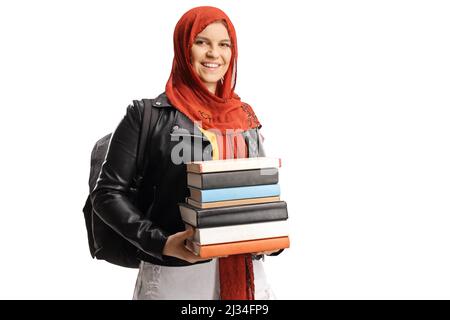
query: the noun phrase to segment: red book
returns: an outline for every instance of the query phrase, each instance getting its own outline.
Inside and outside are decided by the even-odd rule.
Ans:
[[[265,251],[272,251],[287,248],[289,248],[290,244],[288,235],[283,237],[268,238],[255,240],[243,241],[224,243],[205,245],[201,245],[195,242],[188,240],[186,242],[186,248],[202,258],[209,258],[225,256],[237,254],[250,253],[255,253]]]

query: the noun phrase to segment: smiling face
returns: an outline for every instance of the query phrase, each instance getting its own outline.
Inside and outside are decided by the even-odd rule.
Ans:
[[[201,32],[197,35],[191,48],[191,63],[193,68],[209,91],[214,95],[216,91],[217,83],[226,73],[230,64],[232,54],[231,45],[231,41],[226,27],[220,22],[215,22],[210,24]]]

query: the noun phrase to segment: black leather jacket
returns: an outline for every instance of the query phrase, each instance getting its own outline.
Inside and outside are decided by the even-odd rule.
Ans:
[[[184,202],[189,193],[187,186],[186,161],[211,160],[211,145],[205,136],[198,129],[194,129],[194,123],[170,104],[164,92],[152,102],[157,119],[152,137],[148,139],[150,145],[146,149],[146,156],[149,161],[141,189],[138,194],[137,205],[133,205],[129,197],[129,189],[136,172],[136,157],[140,126],[142,120],[143,106],[136,107],[132,103],[127,109],[126,114],[113,134],[103,167],[95,188],[92,194],[93,208],[98,215],[131,242],[139,249],[138,257],[142,260],[161,265],[177,266],[190,265],[190,263],[180,259],[162,255],[163,249],[169,235],[185,230],[185,226],[180,216],[178,202]],[[249,157],[264,156],[258,127],[244,132],[247,143]],[[183,163],[177,164],[171,160],[171,153],[179,151],[180,146],[184,148],[192,148],[190,154],[184,154]]]

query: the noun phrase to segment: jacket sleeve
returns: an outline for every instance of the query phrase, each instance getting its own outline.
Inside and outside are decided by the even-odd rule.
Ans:
[[[108,225],[138,248],[148,254],[162,260],[162,251],[167,240],[168,234],[156,226],[149,220],[145,218],[143,214],[130,200],[128,196],[130,187],[136,173],[136,163],[138,143],[140,132],[140,127],[142,120],[142,113],[140,109],[133,104],[128,106],[126,114],[112,135],[108,148],[106,156],[95,187],[91,195],[94,212]]]

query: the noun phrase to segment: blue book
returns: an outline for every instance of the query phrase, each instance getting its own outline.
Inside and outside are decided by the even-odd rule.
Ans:
[[[237,187],[214,189],[203,190],[197,188],[189,187],[190,191],[190,198],[191,198],[199,202],[210,202],[231,200],[253,198],[276,196],[280,196],[280,189],[279,184],[270,184],[268,185],[261,185],[253,186]]]

